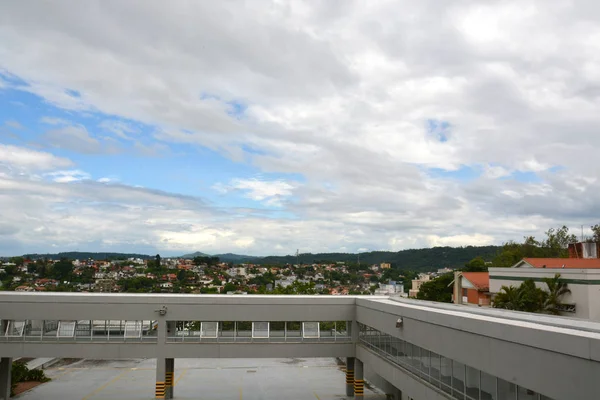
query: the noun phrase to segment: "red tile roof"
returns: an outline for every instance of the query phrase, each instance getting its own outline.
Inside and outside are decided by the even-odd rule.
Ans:
[[[523,260],[535,268],[555,268],[582,269],[600,269],[600,259],[593,258],[595,259],[559,258],[524,258]]]
[[[479,291],[489,291],[489,272],[462,272],[462,276],[472,284]]]

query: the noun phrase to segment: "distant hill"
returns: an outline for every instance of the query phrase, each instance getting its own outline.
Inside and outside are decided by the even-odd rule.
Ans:
[[[501,246],[468,246],[464,247],[440,247],[404,250],[396,252],[386,251],[364,252],[359,255],[350,253],[319,253],[315,254],[309,253],[299,255],[299,261],[303,263],[334,262],[338,261],[349,262],[357,262],[360,255],[360,263],[375,264],[386,262],[391,263],[393,267],[407,270],[420,271],[428,271],[434,269],[447,267],[452,268],[463,267],[465,263],[476,257],[483,257],[486,261],[490,261],[501,251]],[[297,260],[295,255],[259,257],[229,253],[211,255],[201,252],[196,252],[180,256],[184,258],[193,258],[199,256],[205,257],[209,256],[218,257],[221,261],[237,263],[250,262],[258,264],[295,264]],[[63,252],[55,254],[25,254],[24,258],[36,259],[40,258],[57,259],[64,257],[70,259],[86,259],[90,258],[102,260],[136,258],[149,259],[155,256],[131,253],[87,252]]]
[[[197,251],[193,253],[182,255],[181,258],[185,258],[192,259],[199,256],[202,257],[217,257],[223,262],[243,263],[244,262],[257,262],[261,257],[233,254],[234,253],[214,254],[212,255]]]
[[[261,257],[244,255],[240,255],[231,253],[226,253],[222,254],[217,254],[213,256],[219,257],[220,260],[224,262],[242,263],[245,262],[256,262],[261,259]]]
[[[65,258],[73,260],[76,259],[82,260],[86,259],[103,260],[122,260],[130,258],[134,258],[147,259],[154,258],[154,256],[144,255],[146,254],[127,253],[99,252],[60,252],[62,253],[48,254],[26,254],[22,256],[27,259],[36,259],[45,258],[55,260]]]
[[[501,246],[468,246],[464,247],[436,247],[432,248],[403,250],[398,252],[380,251],[360,253],[360,263],[377,264],[383,262],[390,262],[393,267],[407,270],[420,271],[426,271],[443,267],[454,268],[463,267],[465,263],[479,256],[489,262],[501,250]],[[315,254],[307,253],[299,255],[299,262],[304,263],[331,262],[339,261],[350,262],[357,262],[359,255],[350,253],[321,253]],[[296,264],[296,255],[270,256],[259,259],[253,262],[264,264]]]
[[[211,256],[211,255],[201,252],[198,251],[193,253],[187,254],[180,256],[180,258],[192,259],[195,257],[207,257]]]

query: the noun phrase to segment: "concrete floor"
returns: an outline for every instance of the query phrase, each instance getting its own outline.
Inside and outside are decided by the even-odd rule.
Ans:
[[[334,359],[312,359],[175,359],[175,399],[188,400],[256,400],[260,399],[319,400],[345,400],[345,375]],[[53,380],[15,398],[21,400],[154,400],[155,367],[155,359],[144,359],[140,360],[83,360],[70,365],[51,367],[45,372]],[[365,388],[365,398],[372,400],[385,400],[385,396],[379,392]]]

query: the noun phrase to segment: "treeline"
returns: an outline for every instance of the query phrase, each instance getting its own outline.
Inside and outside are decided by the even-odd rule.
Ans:
[[[301,264],[314,263],[330,263],[337,262],[356,263],[359,257],[361,263],[372,264],[379,264],[385,262],[391,263],[394,268],[399,268],[403,270],[422,271],[430,271],[434,268],[459,268],[474,258],[480,256],[489,261],[498,254],[501,246],[466,246],[464,247],[437,247],[421,249],[412,249],[395,252],[383,251],[366,252],[358,254],[346,253],[320,253],[314,254],[310,253],[300,254],[298,259]],[[254,261],[263,264],[296,264],[297,260],[296,255],[270,256]]]

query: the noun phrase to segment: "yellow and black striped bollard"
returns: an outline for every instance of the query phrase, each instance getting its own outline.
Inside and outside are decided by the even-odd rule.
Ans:
[[[355,399],[363,399],[364,397],[364,380],[360,379],[356,379],[354,382],[354,389]]]
[[[156,382],[155,397],[157,399],[165,399],[166,391],[166,383],[164,382]]]

